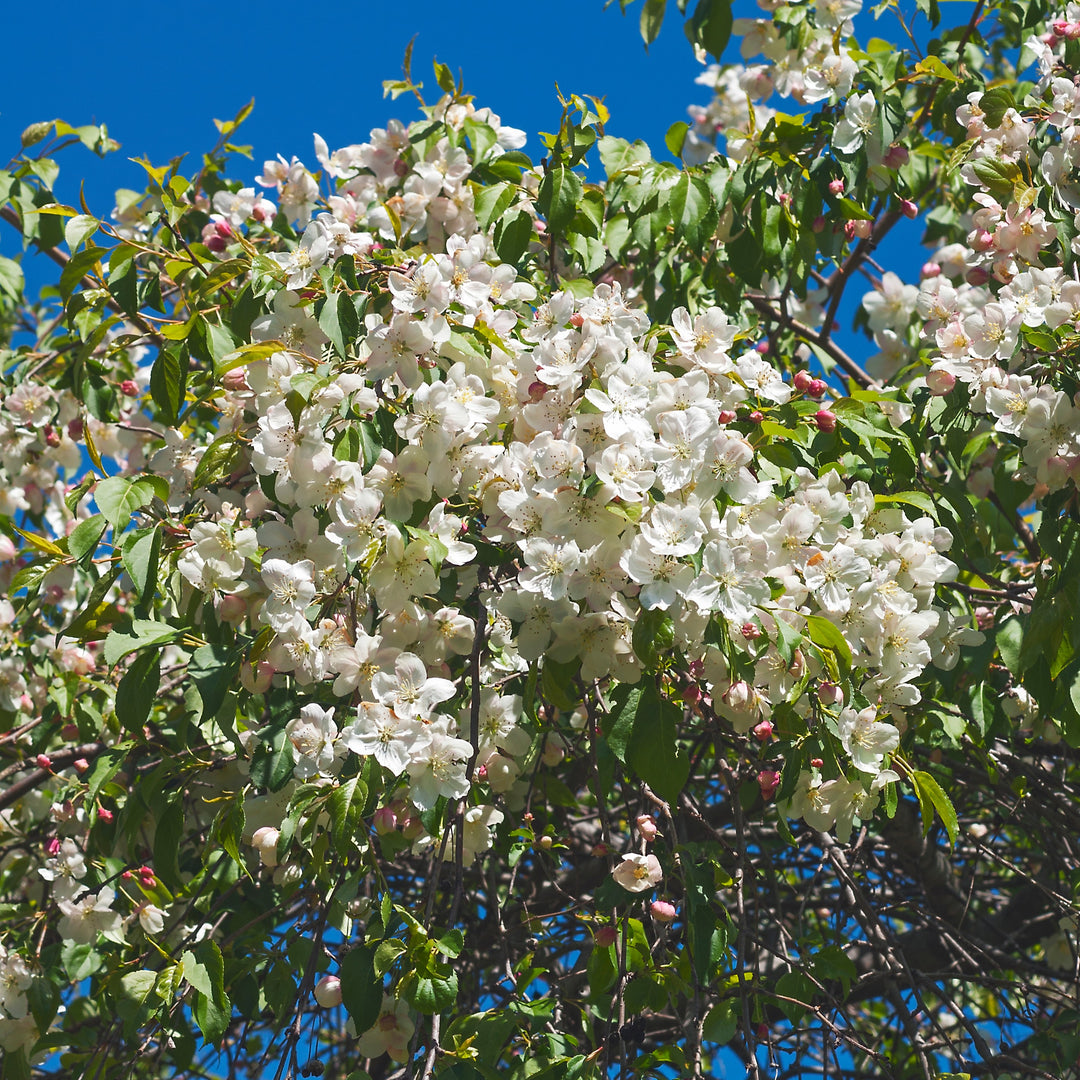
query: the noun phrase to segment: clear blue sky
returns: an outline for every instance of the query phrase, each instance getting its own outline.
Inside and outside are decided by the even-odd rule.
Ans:
[[[0,98],[0,165],[19,150],[19,134],[29,123],[59,117],[74,125],[104,122],[123,148],[103,160],[76,146],[62,154],[58,198],[75,205],[82,180],[90,210],[105,217],[118,187],[144,188],[146,174],[128,158],[144,156],[159,165],[186,151],[193,156],[187,175],[218,136],[212,118],[227,119],[254,97],[255,109],[234,140],[253,147],[253,161],[236,158],[230,175],[252,184],[266,157],[296,155],[316,169],[311,134],[318,131],[332,148],[366,140],[371,128],[416,117],[413,98],[383,99],[382,81],[399,77],[405,48],[414,34],[413,73],[431,102],[439,97],[431,67],[433,57],[463,73],[466,90],[512,125],[528,132],[527,152],[538,161],[543,151],[536,133],[554,129],[560,112],[555,89],[604,97],[611,114],[608,133],[647,140],[655,157],[668,157],[663,136],[692,103],[708,104],[709,93],[693,81],[702,70],[683,34],[683,19],[672,0],[660,37],[646,53],[638,31],[639,0],[622,16],[616,0],[605,11],[604,0],[543,0],[539,3],[413,0],[310,4],[272,0],[242,5],[191,0],[179,6],[132,0],[56,0],[50,5],[10,4],[3,19],[8,48]],[[917,245],[920,227],[906,222],[879,255],[912,282],[926,255]],[[878,26],[866,11],[858,19],[859,37],[894,35],[897,26],[889,16]],[[0,252],[13,257],[20,251],[20,238],[6,225],[0,233]],[[753,0],[735,0],[735,15],[762,16]],[[857,297],[845,300],[841,319],[849,321]],[[31,282],[40,275],[28,266]]]
[[[17,151],[19,133],[31,122],[59,117],[74,125],[104,121],[123,149],[104,163],[74,147],[60,177],[65,196],[76,196],[63,185],[86,176],[88,199],[98,208],[119,185],[142,189],[146,175],[126,158],[146,155],[157,165],[184,151],[197,155],[216,139],[212,118],[228,119],[253,96],[257,106],[236,140],[253,145],[255,161],[243,178],[251,180],[267,156],[296,154],[313,168],[312,133],[318,131],[332,148],[366,139],[369,131],[392,117],[413,118],[412,98],[382,99],[382,80],[399,77],[406,44],[416,34],[412,70],[434,102],[439,96],[430,67],[433,57],[463,72],[466,89],[510,124],[532,135],[526,149],[537,160],[542,153],[535,132],[554,129],[560,113],[554,89],[605,96],[612,115],[610,133],[647,140],[657,156],[664,154],[663,135],[693,101],[707,103],[708,93],[692,81],[701,69],[692,56],[674,0],[661,37],[646,54],[637,29],[640,1],[623,18],[616,2],[605,12],[602,0],[544,0],[540,3],[444,2],[417,0],[326,5],[267,0],[253,4],[224,4],[193,0],[177,6],[124,0],[58,0],[50,5],[17,4],[4,11],[5,37],[19,46],[7,49],[0,107],[0,160]]]

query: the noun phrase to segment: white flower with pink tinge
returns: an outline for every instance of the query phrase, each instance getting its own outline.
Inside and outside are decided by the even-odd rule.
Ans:
[[[408,1045],[414,1030],[414,1025],[410,1017],[407,1003],[385,995],[379,1017],[374,1025],[361,1035],[357,1043],[357,1049],[362,1057],[375,1058],[387,1052],[395,1061],[404,1062],[408,1056]]]
[[[655,855],[625,854],[622,863],[613,870],[614,880],[625,890],[636,893],[649,890],[659,884],[663,876],[659,861]]]

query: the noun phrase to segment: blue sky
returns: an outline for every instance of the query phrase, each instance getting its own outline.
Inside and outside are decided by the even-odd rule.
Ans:
[[[414,34],[413,73],[431,102],[439,97],[431,66],[434,57],[463,74],[466,91],[530,137],[525,149],[537,161],[543,153],[537,132],[554,130],[561,112],[555,90],[603,96],[611,114],[609,134],[646,139],[656,157],[667,157],[663,134],[695,103],[707,104],[709,93],[693,81],[702,70],[688,45],[674,0],[659,38],[646,52],[638,31],[639,0],[622,16],[616,0],[605,11],[604,0],[546,0],[538,4],[415,0],[327,5],[266,0],[254,6],[191,0],[180,7],[126,0],[56,0],[47,9],[17,4],[5,12],[5,32],[19,47],[8,50],[0,100],[0,163],[19,150],[19,133],[32,122],[59,117],[74,125],[104,122],[123,148],[102,160],[78,146],[64,152],[56,192],[61,201],[76,205],[81,182],[91,211],[106,217],[118,187],[144,188],[146,174],[128,158],[145,157],[158,166],[185,152],[192,158],[180,171],[190,176],[217,136],[213,118],[228,119],[254,97],[255,109],[234,140],[252,146],[253,161],[235,158],[230,174],[250,185],[267,157],[296,155],[315,169],[312,134],[318,131],[332,148],[361,141],[392,117],[415,118],[413,98],[383,99],[382,81],[399,77],[405,48]],[[905,222],[878,254],[911,282],[926,255],[917,245],[920,227]],[[890,16],[877,25],[865,11],[857,25],[859,37],[892,36],[898,28]],[[17,257],[21,244],[13,229],[1,227],[0,253]],[[752,0],[735,0],[736,15],[762,16]],[[53,270],[27,267],[31,282],[49,280]],[[858,299],[846,297],[841,316],[846,328]],[[848,339],[845,344],[862,353],[870,344]]]
[[[301,4],[268,0],[256,5],[232,5],[193,0],[180,7],[118,0],[59,0],[47,9],[15,4],[4,14],[7,40],[25,43],[7,52],[0,106],[0,152],[4,160],[18,149],[18,135],[31,122],[59,117],[74,125],[104,121],[123,149],[102,163],[80,148],[68,152],[60,182],[74,184],[85,175],[91,206],[100,206],[118,186],[143,187],[146,176],[126,159],[145,155],[157,165],[184,151],[197,155],[216,140],[212,118],[227,119],[253,97],[257,106],[236,140],[253,145],[254,165],[236,164],[249,183],[267,156],[296,154],[315,168],[311,133],[323,134],[331,148],[367,139],[368,132],[391,117],[412,118],[412,98],[382,99],[382,80],[399,77],[406,44],[414,34],[413,73],[438,100],[431,65],[433,56],[464,74],[466,89],[501,115],[503,122],[530,132],[527,150],[537,160],[542,152],[535,132],[554,129],[560,112],[555,89],[607,97],[613,134],[646,139],[657,155],[664,153],[663,135],[693,101],[707,102],[708,94],[693,81],[700,70],[686,41],[674,0],[660,39],[646,53],[637,30],[638,2],[623,18],[616,3],[605,12],[602,0],[546,0],[540,4],[403,0],[391,3]],[[0,241],[10,255],[11,241]]]

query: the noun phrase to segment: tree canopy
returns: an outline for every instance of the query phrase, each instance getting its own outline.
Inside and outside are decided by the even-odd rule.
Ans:
[[[599,1080],[608,1077],[1080,1077],[1080,500],[1080,8],[978,0],[952,25],[932,0],[862,12],[859,0],[762,5],[759,19],[735,19],[723,0],[673,10],[702,61],[701,103],[667,132],[669,159],[610,133],[602,99],[560,93],[552,133],[526,138],[436,62],[434,92],[405,69],[386,94],[420,110],[355,144],[253,164],[237,141],[244,108],[197,163],[141,161],[147,183],[99,211],[62,195],[77,143],[101,155],[118,149],[104,127],[34,124],[0,178],[2,228],[57,271],[47,288],[27,290],[24,257],[0,256],[0,1038],[3,1077]],[[890,234],[915,221],[926,250],[883,267]],[[646,45],[661,32],[666,0],[645,0],[637,13]],[[731,40],[745,62],[717,64]]]

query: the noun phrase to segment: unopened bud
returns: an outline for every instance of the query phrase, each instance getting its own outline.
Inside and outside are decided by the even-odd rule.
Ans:
[[[769,740],[773,734],[773,726],[770,720],[766,719],[757,724],[752,730],[755,737],[758,741],[763,743]]]
[[[800,392],[804,393],[808,391],[814,380],[810,373],[805,370],[800,370],[794,375],[793,382],[794,387]]]
[[[897,169],[908,163],[909,158],[909,153],[906,147],[897,143],[893,143],[889,148],[883,158],[883,163],[887,169]]]
[[[945,396],[953,389],[957,381],[955,376],[950,372],[938,369],[930,371],[926,377],[926,385],[933,396]]]
[[[322,1008],[332,1008],[342,1004],[342,992],[340,979],[336,976],[327,975],[319,980],[314,989],[314,995],[317,1002]]]
[[[837,422],[837,415],[828,409],[821,409],[814,414],[813,418],[819,430],[826,433],[830,433],[835,430]]]
[[[990,277],[989,273],[984,267],[976,266],[967,271],[965,275],[965,279],[968,284],[975,286],[981,286],[986,284]]]
[[[99,807],[97,814],[98,819],[106,824],[111,823],[114,819],[114,815],[112,811],[104,807]]]
[[[818,379],[814,379],[811,384],[808,391],[809,396],[816,399],[820,399],[824,395],[828,388],[824,380]]]
[[[736,420],[737,414],[731,410],[721,410],[718,416],[718,422],[721,424],[728,424]]]
[[[917,204],[910,200],[904,198],[900,204],[901,212],[910,219],[914,219],[918,216],[919,210]]]
[[[397,816],[390,807],[382,807],[375,811],[373,822],[376,833],[380,835],[385,835],[395,830],[397,826]]]
[[[764,419],[764,413],[759,410],[753,410],[749,415],[748,419],[753,423],[760,424]]]
[[[781,776],[779,772],[774,770],[762,770],[758,775],[759,788],[764,801],[768,801],[773,798],[779,785]]]
[[[861,219],[852,222],[853,228],[853,235],[860,239],[866,239],[870,238],[873,227],[873,222],[866,219]]]
[[[933,278],[939,276],[942,272],[941,265],[933,261],[929,261],[922,265],[919,276],[923,279]]]
[[[636,820],[636,826],[639,833],[646,842],[652,842],[659,833],[655,820],[649,815],[639,815]]]
[[[840,688],[836,684],[826,681],[819,684],[817,695],[819,700],[823,705],[830,706],[843,701],[843,694]]]
[[[48,121],[36,122],[27,126],[23,131],[21,135],[21,145],[23,149],[34,145],[40,142],[47,137],[52,129],[55,121]]]
[[[51,769],[52,763],[51,758],[47,755],[43,753],[36,755],[35,759],[39,767],[43,769]]]
[[[674,905],[666,901],[660,900],[655,900],[650,905],[650,914],[656,923],[669,924],[673,922],[677,915],[677,910]]]
[[[596,946],[600,948],[606,948],[615,944],[618,934],[617,928],[613,925],[608,924],[599,928],[596,933],[594,938]]]
[[[830,193],[834,196],[838,197],[843,195],[845,188],[845,181],[841,178],[835,178],[830,181],[828,186]]]

